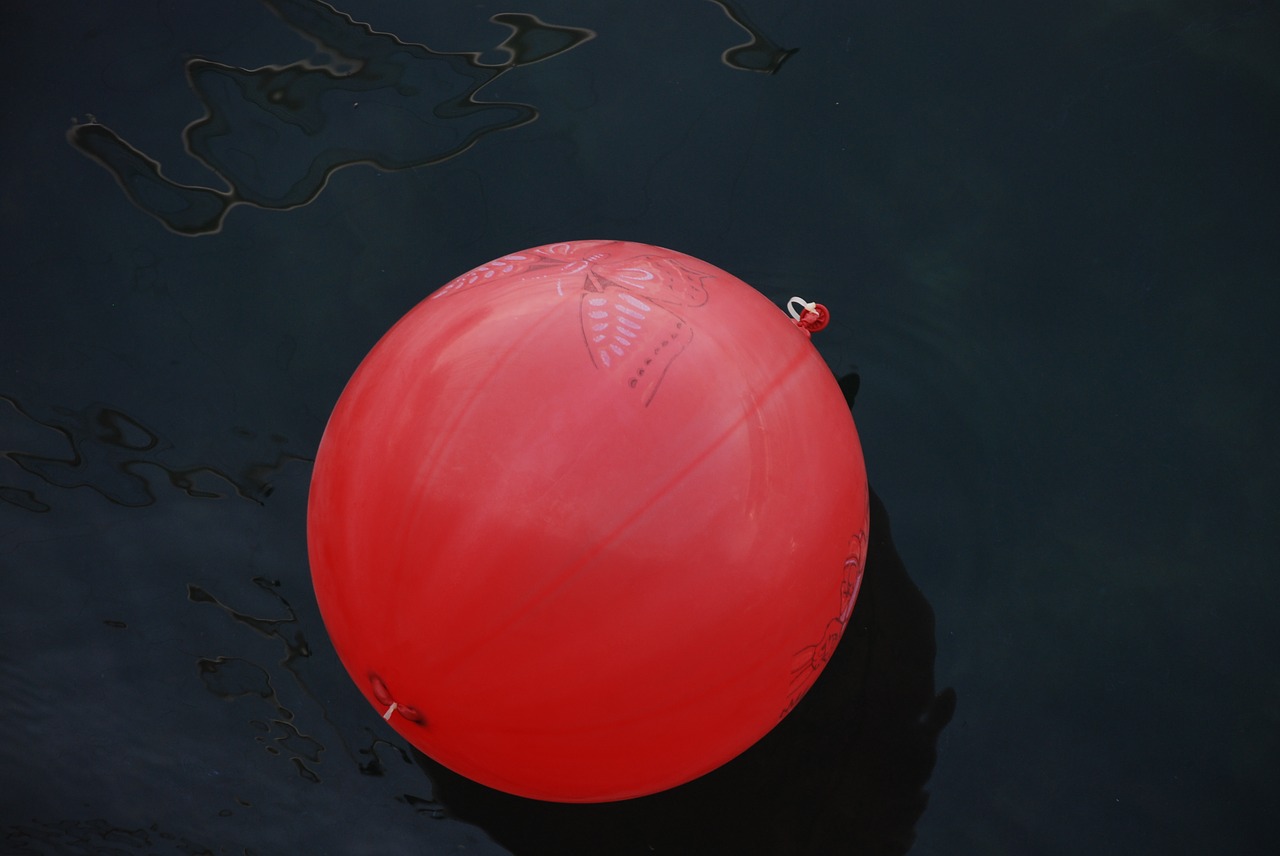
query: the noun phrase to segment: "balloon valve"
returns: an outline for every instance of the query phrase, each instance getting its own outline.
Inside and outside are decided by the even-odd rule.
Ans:
[[[813,332],[820,331],[828,325],[830,318],[829,310],[823,305],[794,295],[787,303],[787,309],[795,324],[808,336]]]

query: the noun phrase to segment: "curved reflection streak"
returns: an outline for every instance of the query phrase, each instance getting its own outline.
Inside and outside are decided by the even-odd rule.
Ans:
[[[219,232],[229,211],[240,203],[274,211],[295,208],[316,200],[335,171],[354,164],[367,164],[391,172],[439,163],[464,152],[485,135],[534,122],[539,112],[529,104],[479,101],[479,91],[508,70],[548,59],[595,37],[592,30],[548,24],[527,13],[502,13],[489,18],[512,32],[497,48],[509,55],[506,63],[483,64],[478,53],[443,53],[371,28],[319,0],[262,0],[284,23],[317,47],[312,60],[247,69],[196,56],[184,66],[190,88],[204,106],[204,115],[183,129],[184,150],[225,182],[225,189],[179,183],[164,176],[162,165],[93,117],[68,129],[69,144],[111,172],[129,200],[177,234],[200,235]]]
[[[725,0],[707,0],[719,7],[732,22],[745,30],[750,37],[750,41],[734,46],[724,51],[721,58],[725,65],[742,70],[772,74],[776,73],[790,56],[796,53],[798,49],[784,49],[756,27],[739,8]]]
[[[199,658],[196,663],[198,673],[207,690],[225,701],[252,696],[266,703],[269,713],[248,720],[256,740],[270,755],[287,757],[301,777],[314,783],[322,781],[316,769],[320,764],[325,747],[316,737],[301,730],[294,711],[284,703],[277,691],[267,667],[240,657],[216,656]],[[194,603],[211,604],[225,612],[230,618],[283,645],[286,654],[279,664],[289,672],[306,695],[312,696],[299,671],[300,662],[311,656],[310,648],[301,630],[296,612],[278,590],[278,582],[259,577],[253,580],[260,588],[278,600],[286,612],[284,618],[260,618],[235,609],[195,584],[188,584],[188,600]]]
[[[37,418],[12,397],[0,394],[0,402],[6,402],[17,415],[57,436],[62,449],[55,453],[14,450],[0,450],[0,456],[52,486],[62,488],[88,487],[118,506],[141,507],[155,503],[154,479],[143,475],[151,466],[163,472],[162,481],[194,498],[223,498],[231,493],[261,505],[272,492],[270,478],[293,461],[308,463],[312,460],[277,449],[274,459],[247,463],[235,474],[202,463],[175,467],[161,459],[175,446],[138,420],[114,408],[96,403],[79,410],[53,406],[51,417]],[[31,491],[12,485],[0,485],[0,499],[31,512],[47,512],[51,505]],[[236,435],[253,440],[257,435],[242,428],[235,431]],[[269,440],[278,447],[288,441],[283,436],[271,435]]]
[[[349,737],[330,716],[325,700],[313,689],[304,672],[312,653],[297,612],[281,590],[281,581],[255,576],[252,582],[278,602],[284,613],[278,617],[258,617],[228,604],[200,586],[188,582],[187,595],[190,603],[214,606],[233,621],[280,645],[282,655],[271,663],[224,655],[197,658],[196,669],[207,690],[220,699],[236,702],[245,699],[248,731],[268,755],[288,760],[300,777],[316,785],[322,782],[327,757],[332,771],[335,764],[353,763],[361,775],[395,781],[397,772],[414,767],[413,758],[405,748],[382,738],[369,728],[363,728],[363,741]],[[418,814],[437,820],[447,817],[443,807],[432,798],[403,791],[394,798]],[[282,699],[284,682],[291,679],[305,704],[299,707]],[[325,754],[331,747],[337,750],[336,756]],[[284,681],[276,666],[288,674]]]

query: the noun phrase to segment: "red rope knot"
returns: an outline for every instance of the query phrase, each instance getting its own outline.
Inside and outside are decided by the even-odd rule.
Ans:
[[[384,720],[390,721],[392,715],[397,712],[406,720],[416,723],[422,723],[424,718],[420,712],[414,707],[395,701],[383,680],[378,675],[370,673],[369,678],[372,692],[377,701],[387,707],[383,715]]]

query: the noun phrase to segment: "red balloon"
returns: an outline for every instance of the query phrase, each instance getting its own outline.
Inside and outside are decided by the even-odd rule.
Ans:
[[[808,337],[818,320],[812,303],[796,321],[748,285],[706,262],[670,250],[630,242],[578,241],[512,253],[456,278],[415,307],[384,336],[357,369],[332,413],[317,454],[308,507],[309,554],[318,604],[338,655],[365,696],[402,736],[438,762],[483,784],[522,796],[573,803],[625,799],[673,787],[718,767],[757,741],[793,708],[821,672],[849,618],[861,579],[868,511],[865,472],[855,427],[836,381]]]

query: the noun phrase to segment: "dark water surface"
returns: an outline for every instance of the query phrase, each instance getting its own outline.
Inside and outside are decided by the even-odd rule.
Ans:
[[[4,298],[0,337],[0,851],[19,853],[916,853],[921,854],[1274,853],[1280,736],[1277,383],[1280,294],[1280,11],[1252,0],[970,4],[741,2],[347,3],[278,0],[8,4],[5,9],[1,202]],[[574,810],[485,795],[419,759],[359,696],[327,641],[310,586],[304,532],[310,466],[329,411],[358,361],[399,316],[453,276],[511,250],[584,236],[622,238],[672,247],[726,268],[781,304],[796,293],[830,306],[833,324],[813,339],[837,375],[860,377],[856,415],[887,541],[872,545],[866,589],[844,643],[792,726],[709,778],[645,802]]]

